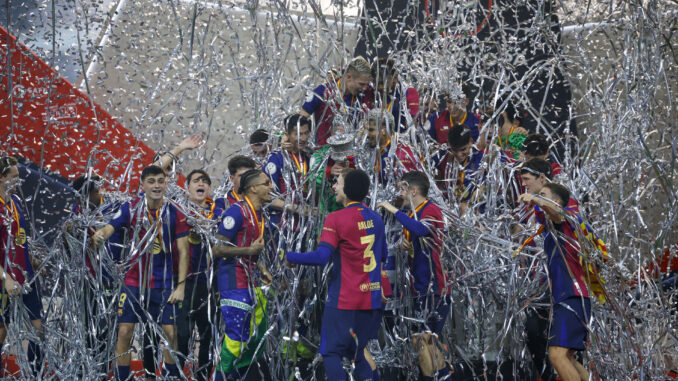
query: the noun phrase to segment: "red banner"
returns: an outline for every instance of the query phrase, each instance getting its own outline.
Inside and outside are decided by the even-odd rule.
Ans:
[[[54,174],[71,179],[87,173],[89,166],[98,174],[112,182],[112,186],[123,191],[137,192],[141,169],[152,162],[155,154],[147,145],[137,139],[108,113],[85,94],[71,84],[4,29],[0,26],[0,75],[2,85],[0,89],[0,132],[2,151],[29,160]]]

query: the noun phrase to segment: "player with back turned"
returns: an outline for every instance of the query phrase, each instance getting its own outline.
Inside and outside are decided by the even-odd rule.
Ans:
[[[361,202],[368,194],[370,183],[369,177],[363,170],[352,170],[339,178],[334,186],[338,201],[344,205],[343,209],[329,214],[325,220],[317,251],[303,253],[293,252],[287,253],[287,264],[324,265],[331,261],[332,265],[328,295],[322,319],[321,340],[320,348],[328,381],[346,380],[346,374],[342,365],[342,357],[355,360],[355,379],[360,380],[376,380],[378,376],[366,359],[364,350],[369,340],[376,338],[381,323],[382,311],[382,296],[381,277],[382,263],[387,259],[387,249],[384,224],[381,216]]]

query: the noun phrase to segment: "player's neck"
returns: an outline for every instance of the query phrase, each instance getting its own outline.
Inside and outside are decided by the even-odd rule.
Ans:
[[[343,203],[343,207],[347,207],[349,204],[354,203],[360,203],[360,201],[357,201],[351,200],[347,198],[346,197]]]
[[[206,208],[209,206],[207,199],[203,199],[202,201],[195,199],[191,198],[191,201],[201,207]]]
[[[427,200],[427,198],[419,195],[415,195],[417,196],[412,197],[412,201],[413,205],[415,208],[419,206]]]
[[[261,210],[263,203],[256,195],[248,194],[250,195],[246,195],[255,211],[257,211]]]
[[[2,197],[4,201],[8,200],[8,199],[10,195],[8,194],[7,193],[7,189],[5,183],[3,182],[4,183],[0,183],[0,197]]]
[[[162,199],[157,200],[149,199],[146,195],[146,203],[148,208],[153,210],[158,209],[162,206]]]

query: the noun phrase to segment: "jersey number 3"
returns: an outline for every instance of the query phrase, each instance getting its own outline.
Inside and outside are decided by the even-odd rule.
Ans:
[[[369,258],[369,263],[363,266],[364,272],[369,272],[373,271],[376,267],[376,262],[374,254],[372,250],[375,239],[374,233],[369,235],[361,237],[361,244],[367,244],[367,247],[365,249],[363,258]]]

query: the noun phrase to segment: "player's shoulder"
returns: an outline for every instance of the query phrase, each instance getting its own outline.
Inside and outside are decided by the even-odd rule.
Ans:
[[[221,222],[223,229],[230,230],[237,226],[242,225],[243,218],[242,207],[241,203],[238,202],[231,205],[221,216]]]

